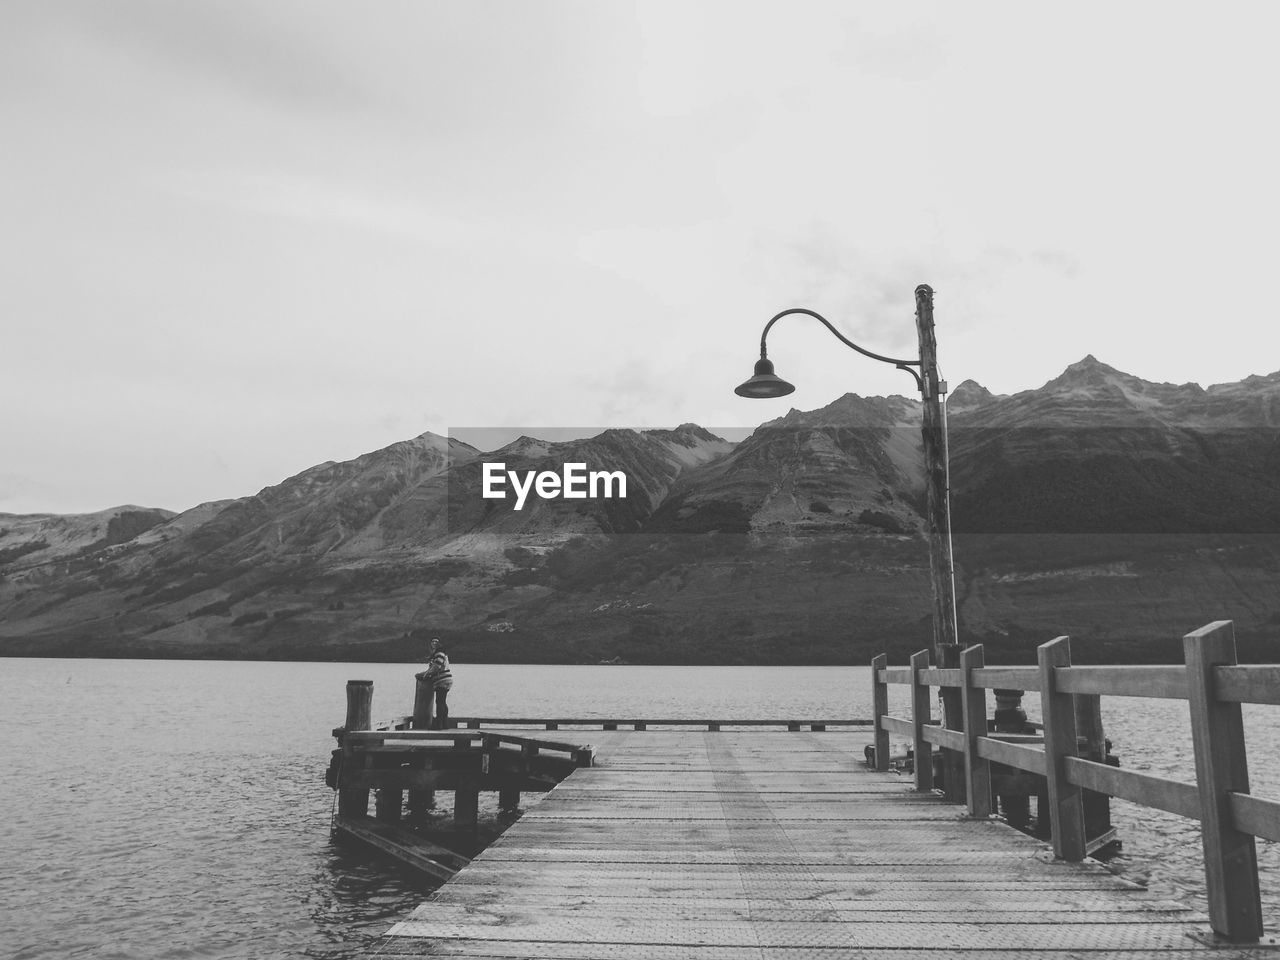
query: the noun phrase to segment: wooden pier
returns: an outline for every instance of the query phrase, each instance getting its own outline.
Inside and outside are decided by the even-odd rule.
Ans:
[[[592,732],[598,766],[577,770],[525,813],[522,819],[370,950],[373,957],[454,957],[746,960],[850,957],[946,958],[1122,956],[1131,960],[1202,952],[1226,959],[1278,955],[1264,948],[1211,949],[1208,916],[1157,897],[1094,862],[1056,861],[1047,845],[994,819],[974,820],[936,794],[916,792],[909,776],[869,769],[862,760],[869,732],[715,731]]]
[[[368,950],[369,957],[559,958],[563,960],[816,960],[820,958],[1007,960],[1011,957],[1152,959],[1157,957],[1280,958],[1277,934],[1261,923],[1253,837],[1276,834],[1278,804],[1248,795],[1239,702],[1280,703],[1280,667],[1235,667],[1228,625],[1219,622],[1188,636],[1186,667],[1072,668],[1063,639],[1043,646],[1039,668],[983,667],[980,648],[967,650],[960,669],[873,665],[876,710],[871,729],[845,722],[736,726],[727,721],[628,721],[632,729],[560,730],[558,737],[590,740],[592,764],[575,766],[499,838]],[[1085,790],[1101,791],[1201,819],[1205,833],[1209,913],[1161,898],[1088,858],[1081,800]],[[1198,785],[1151,778],[1084,759],[1074,723],[1078,701],[1103,694],[1189,697],[1197,749]],[[1052,845],[1020,832],[993,814],[991,767],[1000,763],[1041,779],[1049,796]],[[1040,737],[988,735],[984,690],[1016,686],[1043,692],[1046,721]],[[953,804],[931,786],[933,747],[962,755],[966,804]],[[962,691],[969,731],[946,730],[929,718],[930,688],[949,687]],[[886,769],[889,731],[915,737],[915,774]],[[887,714],[886,683],[911,683],[916,716],[908,720]],[[489,744],[526,734],[488,730]],[[390,730],[377,741],[391,748],[397,734]],[[1213,756],[1201,763],[1202,740]],[[393,791],[406,781],[383,781]]]

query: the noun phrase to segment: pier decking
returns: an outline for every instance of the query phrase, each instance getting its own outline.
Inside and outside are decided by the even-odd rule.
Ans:
[[[996,820],[968,818],[965,808],[914,790],[911,777],[868,769],[862,762],[870,731],[705,730],[579,731],[595,748],[595,766],[576,770],[540,800],[530,802],[521,820],[369,950],[374,957],[416,957],[743,960],[882,957],[903,960],[1029,956],[1052,959],[1113,956],[1136,960],[1205,954],[1227,960],[1280,955],[1266,935],[1261,946],[1214,946],[1206,915],[1163,899],[1091,862],[1055,860],[1049,846]]]

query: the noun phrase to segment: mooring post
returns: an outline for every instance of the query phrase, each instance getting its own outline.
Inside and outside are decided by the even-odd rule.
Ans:
[[[887,668],[888,661],[887,654],[882,653],[873,658],[871,667],[875,770],[887,772],[889,764],[889,733],[883,725],[883,717],[888,714],[888,685],[880,678],[880,671]]]
[[[991,775],[989,762],[978,755],[978,739],[987,735],[986,690],[973,684],[972,672],[984,666],[984,651],[981,644],[967,647],[961,654],[960,663],[963,679],[961,692],[964,721],[964,752],[967,813],[973,817],[989,817],[992,813]]]
[[[1217,621],[1184,636],[1184,652],[1197,780],[1200,795],[1201,823],[1208,905],[1212,929],[1218,936],[1237,943],[1257,942],[1262,934],[1260,896],[1255,838],[1235,828],[1229,793],[1249,793],[1248,770],[1240,703],[1216,700],[1214,667],[1237,663],[1232,621]]]
[[[1046,774],[1052,845],[1056,857],[1072,861],[1083,860],[1086,854],[1081,788],[1067,781],[1064,758],[1077,756],[1074,702],[1071,694],[1058,691],[1055,679],[1056,668],[1070,666],[1069,638],[1063,636],[1038,647],[1038,658],[1040,674]]]
[[[345,733],[368,730],[372,727],[371,706],[373,690],[373,680],[349,680],[346,687],[347,711],[341,740],[342,758],[341,774],[339,778],[339,815],[365,817],[368,813],[369,792],[368,788],[341,788],[343,778],[358,769],[364,770],[366,757],[356,754],[353,742]]]
[[[415,676],[416,683],[412,722],[412,728],[416,730],[430,729],[433,718],[434,695],[433,682],[426,676],[424,671]],[[435,806],[434,789],[411,789],[409,793],[408,802],[411,818],[418,820],[425,818],[428,811]]]
[[[923,728],[932,722],[930,688],[922,679],[921,671],[929,667],[929,650],[922,650],[910,656],[912,702],[914,770],[915,789],[919,791],[930,791],[933,787],[933,745],[924,738]]]
[[[430,729],[434,715],[434,690],[433,681],[426,676],[425,672],[421,672],[414,677],[416,683],[412,722],[413,729]]]

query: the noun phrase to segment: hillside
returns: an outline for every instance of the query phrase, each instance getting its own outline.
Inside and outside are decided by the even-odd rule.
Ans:
[[[487,454],[454,439],[425,434],[343,463],[323,463],[249,497],[205,504],[177,516],[133,507],[78,518],[0,516],[0,652],[8,654],[406,660],[428,635],[447,637],[457,659],[550,662],[848,663],[888,647],[898,657],[929,643],[929,557],[922,537],[919,405],[914,399],[845,396],[817,411],[789,411],[734,445],[691,423],[672,430],[610,430],[588,440],[554,443],[527,436]],[[1246,652],[1275,646],[1280,627],[1280,373],[1214,386],[1152,384],[1087,357],[1041,388],[1001,397],[967,381],[949,399],[953,513],[962,640],[988,643],[988,658],[1025,659],[1038,641],[1068,632],[1086,659],[1176,659],[1180,634],[1213,618],[1234,618]],[[521,476],[573,462],[627,474],[625,498],[528,501],[523,509],[482,496],[483,464],[500,461]]]

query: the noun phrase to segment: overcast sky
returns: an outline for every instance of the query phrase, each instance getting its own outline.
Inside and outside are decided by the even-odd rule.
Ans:
[[[1039,386],[1088,353],[1147,380],[1212,384],[1280,370],[1280,327],[1269,289],[1279,256],[1277,4],[724,2],[336,2],[332,0],[8,0],[0,6],[0,405],[0,512],[83,512],[129,503],[183,510],[206,500],[247,495],[321,461],[346,459],[416,435],[468,426],[745,426],[843,394],[913,394],[911,377],[846,350],[814,321],[794,316],[774,327],[769,353],[798,392],[778,401],[741,401],[730,390],[750,373],[764,321],[789,305],[816,309],[873,352],[914,356],[913,287],[934,285],[940,365],[953,386],[970,377],[1001,394]]]

